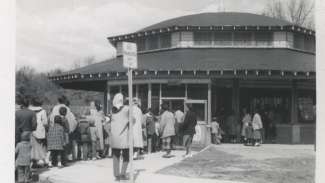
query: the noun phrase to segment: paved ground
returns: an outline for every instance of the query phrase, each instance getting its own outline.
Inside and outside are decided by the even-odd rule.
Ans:
[[[57,168],[53,168],[48,171],[44,172],[40,175],[40,180],[44,182],[49,181],[53,183],[87,183],[91,182],[98,183],[105,183],[114,182],[112,167],[112,159],[102,159],[104,160],[88,161],[81,161],[67,167],[61,169]],[[157,174],[158,171],[164,168],[180,162],[183,160],[182,155],[184,151],[179,150],[172,153],[176,156],[169,159],[161,158],[162,154],[161,152],[147,155],[144,160],[139,160],[135,161],[136,179],[136,183],[150,183],[154,182],[175,183],[185,183],[183,182],[192,183],[202,182],[211,183],[234,183],[238,181],[229,181],[213,179],[205,179],[193,178],[162,174]],[[216,146],[219,150],[227,152],[233,152],[234,154],[238,154],[249,159],[255,159],[259,160],[264,159],[274,158],[310,156],[314,156],[313,146],[305,145],[264,145],[258,148],[252,147],[246,147],[239,144],[224,144],[219,146]]]

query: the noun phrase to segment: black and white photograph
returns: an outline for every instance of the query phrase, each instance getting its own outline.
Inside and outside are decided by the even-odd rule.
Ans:
[[[5,133],[14,138],[7,146],[12,148],[9,173],[13,176],[12,183],[103,183],[118,182],[141,183],[306,183],[321,182],[318,162],[321,158],[318,153],[322,146],[319,136],[322,132],[318,125],[321,121],[319,91],[321,80],[318,72],[325,69],[319,62],[320,42],[318,38],[320,22],[317,12],[322,1],[312,0],[112,0],[17,0],[14,4],[15,33],[14,72],[14,94],[11,100],[14,104],[12,128]]]

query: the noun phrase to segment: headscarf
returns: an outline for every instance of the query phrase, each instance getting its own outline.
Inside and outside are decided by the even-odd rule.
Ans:
[[[123,105],[123,95],[121,93],[117,93],[114,97],[113,99],[113,103],[112,101],[114,107],[116,107],[118,109],[122,107]]]

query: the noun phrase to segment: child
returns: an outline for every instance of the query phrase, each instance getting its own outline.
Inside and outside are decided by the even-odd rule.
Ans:
[[[48,133],[47,139],[48,149],[51,153],[52,161],[52,165],[54,166],[58,166],[60,167],[65,166],[64,157],[64,153],[65,137],[64,130],[62,122],[62,117],[58,115],[57,114],[54,118],[54,122],[53,126],[50,126]]]
[[[212,137],[212,143],[215,144],[219,144],[221,143],[221,139],[222,139],[220,126],[218,122],[217,123],[217,118],[215,117],[213,117],[213,121],[211,123],[211,127],[212,133],[211,131],[212,135],[211,133]]]
[[[109,117],[105,117],[104,129],[103,133],[104,137],[104,151],[103,153],[105,157],[111,157],[111,150],[110,146],[111,142],[110,143],[111,139],[111,124],[110,119]]]
[[[95,122],[92,120],[91,119],[89,126],[89,133],[91,140],[91,146],[92,156],[92,160],[96,160],[97,158],[96,159],[97,152],[96,150],[97,144],[99,140],[99,136],[97,130],[97,128],[95,126]]]
[[[32,147],[30,143],[30,133],[26,132],[23,132],[21,135],[21,142],[18,143],[15,150],[16,160],[16,166],[18,173],[18,183],[24,183],[29,182],[30,171],[31,157],[31,151]]]
[[[248,122],[248,123],[245,129],[245,136],[246,140],[244,145],[253,145],[253,131],[252,122]]]
[[[88,158],[88,151],[91,141],[89,133],[89,121],[87,119],[83,118],[84,119],[81,119],[78,126],[78,130],[80,135],[80,144],[82,147],[82,158],[85,162]]]
[[[60,107],[59,111],[59,115],[60,114],[62,119],[62,123],[64,130],[65,141],[64,146],[64,157],[61,158],[67,159],[66,157],[69,153],[70,150],[69,143],[70,145],[69,140],[69,125],[68,121],[66,117],[67,112],[67,108],[65,107]]]
[[[157,139],[155,144],[156,148],[156,151],[161,151],[162,147],[160,146],[162,146],[162,142],[160,137],[159,128],[160,130],[160,125],[158,120],[155,120],[155,134]]]

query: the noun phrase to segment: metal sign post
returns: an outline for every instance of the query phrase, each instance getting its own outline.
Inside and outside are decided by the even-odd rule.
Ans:
[[[130,179],[131,183],[134,183],[134,176],[133,157],[133,118],[132,120],[133,101],[132,103],[133,95],[132,74],[133,74],[132,70],[137,68],[137,47],[135,43],[124,42],[122,43],[123,51],[123,66],[128,69],[128,86],[129,106],[129,149],[130,169]]]

